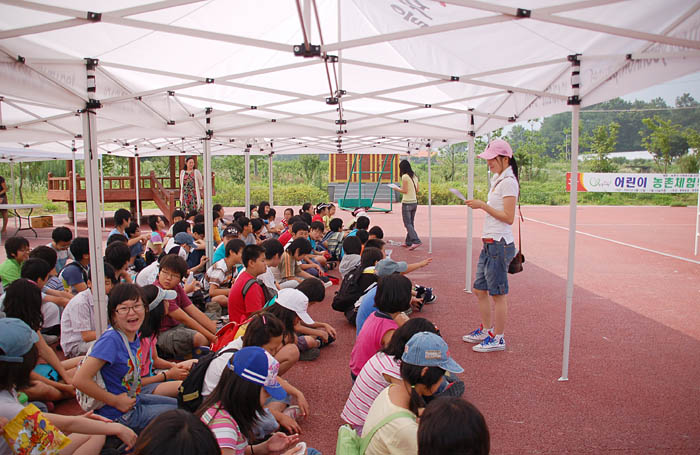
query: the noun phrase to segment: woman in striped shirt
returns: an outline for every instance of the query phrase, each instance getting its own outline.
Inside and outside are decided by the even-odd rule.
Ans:
[[[415,318],[408,321],[395,332],[386,348],[378,352],[364,365],[355,382],[340,417],[360,433],[364,424],[367,414],[372,404],[379,393],[392,383],[401,383],[400,366],[400,360],[409,339],[415,334],[421,332],[439,333],[433,323],[423,318]]]

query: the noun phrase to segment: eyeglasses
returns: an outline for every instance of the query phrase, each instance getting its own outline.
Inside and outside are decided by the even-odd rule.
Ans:
[[[144,312],[145,308],[143,304],[136,304],[132,306],[124,306],[116,308],[115,312],[120,315],[125,315],[129,314],[129,313],[132,309],[134,313],[139,314]]]
[[[164,270],[162,270],[158,273],[163,274],[164,278],[168,278],[176,280],[181,280],[181,276],[180,275],[176,273],[172,273]]]

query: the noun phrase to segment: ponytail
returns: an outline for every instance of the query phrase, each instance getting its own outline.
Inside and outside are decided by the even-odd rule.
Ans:
[[[419,416],[419,409],[424,408],[426,404],[422,396],[415,389],[416,385],[421,384],[427,387],[431,387],[444,377],[445,371],[441,368],[433,366],[427,368],[425,374],[421,374],[425,367],[402,362],[400,369],[402,379],[411,386],[409,406],[409,410],[416,415]]]
[[[515,177],[519,184],[519,174],[518,165],[515,157],[513,154],[513,156],[509,158],[509,165],[511,166],[513,173]]]

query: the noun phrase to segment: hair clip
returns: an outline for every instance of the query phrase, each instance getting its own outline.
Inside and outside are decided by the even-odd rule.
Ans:
[[[262,320],[264,325],[266,325],[266,319],[264,315],[262,315]]]

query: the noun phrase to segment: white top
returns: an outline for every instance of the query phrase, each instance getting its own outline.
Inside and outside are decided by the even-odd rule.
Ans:
[[[4,391],[0,391],[0,416],[5,418],[11,420],[25,407],[19,403],[14,391],[2,390]],[[12,455],[12,452],[3,437],[0,437],[0,455]]]
[[[274,271],[276,270],[279,275],[279,271],[277,267],[271,267],[267,266],[266,272],[258,276],[257,279],[262,281],[267,287],[277,292],[277,287],[275,284],[276,279]]]
[[[491,179],[491,189],[488,194],[488,199],[487,204],[497,210],[502,211],[504,207],[503,197],[513,196],[517,198],[519,193],[519,187],[510,165],[500,174],[495,174]],[[498,220],[486,212],[483,228],[482,238],[491,238],[497,241],[503,239],[508,243],[512,243],[514,239],[511,225]]]
[[[228,353],[224,353],[212,360],[207,368],[202,388],[202,396],[207,396],[213,392],[219,381],[223,372],[234,353],[230,352]],[[232,341],[218,352],[222,352],[231,349],[242,349],[243,345],[242,337],[239,337]]]
[[[418,425],[416,421],[407,417],[399,417],[386,424],[375,433],[364,455],[417,455],[417,435]],[[392,403],[388,393],[391,387],[399,387],[395,385],[385,388],[377,397],[371,407],[366,419],[362,434],[366,435],[384,418],[395,413],[408,410]]]
[[[82,337],[81,332],[86,331],[95,330],[94,319],[94,302],[91,290],[89,288],[74,296],[67,304],[61,316],[61,332],[60,343],[62,348],[65,353],[70,353],[73,346],[82,341]]]

